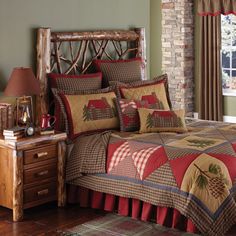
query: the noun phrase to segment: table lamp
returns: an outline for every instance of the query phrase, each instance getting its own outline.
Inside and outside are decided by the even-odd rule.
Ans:
[[[33,110],[32,95],[39,95],[40,93],[40,84],[39,80],[36,79],[31,68],[19,67],[16,68],[14,68],[11,75],[6,88],[5,87],[4,95],[9,96],[16,96],[17,109],[16,112],[16,121],[17,125],[21,125],[24,126],[28,124],[29,123],[34,123]]]

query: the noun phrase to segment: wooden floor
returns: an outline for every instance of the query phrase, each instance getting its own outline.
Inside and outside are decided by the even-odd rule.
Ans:
[[[16,223],[12,221],[12,211],[6,208],[0,207],[0,236],[24,236],[33,235],[48,236],[61,235],[61,232],[72,227],[85,222],[96,218],[104,214],[103,212],[95,210],[89,209],[81,209],[76,205],[70,205],[64,208],[57,208],[56,203],[52,203],[29,209],[24,211],[24,221]]]
[[[27,236],[31,235],[44,236],[46,235],[49,236],[61,235],[62,232],[77,225],[96,218],[105,214],[104,212],[96,210],[80,208],[76,205],[69,205],[64,208],[57,208],[56,203],[52,203],[29,209],[24,211],[25,218],[23,222],[18,222],[16,223],[12,221],[12,211],[6,208],[0,207],[0,236]],[[236,226],[226,235],[229,236],[236,236]]]

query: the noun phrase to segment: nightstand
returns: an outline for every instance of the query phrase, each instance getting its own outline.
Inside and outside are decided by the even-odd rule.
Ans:
[[[32,137],[28,137],[14,141],[6,141],[2,138],[0,138],[0,205],[9,208],[13,210],[13,221],[18,221],[23,219],[23,210],[35,206],[48,202],[56,200],[58,201],[58,206],[64,206],[66,199],[64,178],[65,164],[65,158],[66,144],[65,146],[66,133],[57,133],[50,135],[36,135]]]

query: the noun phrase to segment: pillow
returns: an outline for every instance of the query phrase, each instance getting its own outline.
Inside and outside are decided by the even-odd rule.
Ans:
[[[175,110],[167,111],[142,108],[139,108],[138,111],[140,119],[140,128],[139,132],[141,133],[154,132],[178,132],[180,133],[187,132],[187,128],[185,122],[184,116],[185,114],[184,110]]]
[[[95,68],[96,66],[97,71],[102,72],[103,80],[103,86],[110,86],[109,82],[112,81],[118,81],[126,83],[129,82],[138,81],[142,80],[142,75],[141,71],[142,65],[142,59],[140,58],[132,58],[134,59],[120,60],[94,60]]]
[[[102,73],[98,72],[98,73],[89,74],[73,75],[60,74],[52,73],[48,74],[51,89],[52,88],[57,88],[63,90],[68,90],[79,91],[88,90],[101,89],[102,77]]]
[[[65,131],[69,136],[69,123],[65,107],[61,98],[59,94],[77,95],[90,94],[105,93],[110,92],[114,92],[114,88],[112,87],[106,87],[108,88],[94,90],[80,91],[62,90],[54,88],[51,89],[55,99],[57,105],[58,104],[57,108],[60,108],[58,109],[55,108],[55,114],[56,118],[60,117],[60,126],[65,128],[62,130]]]
[[[73,139],[77,137],[81,134],[88,133],[96,131],[101,131],[109,129],[117,129],[119,126],[119,119],[118,121],[117,113],[113,99],[117,97],[114,92],[99,93],[93,94],[81,94],[77,95],[61,93],[59,92],[58,94],[62,100],[64,108],[66,112],[68,122],[69,134],[69,138]]]
[[[139,130],[140,124],[138,112],[138,108],[149,108],[149,103],[148,105],[147,101],[134,100],[130,99],[122,99],[116,98],[118,99],[115,99],[116,104],[120,122],[120,130],[123,131],[135,131]]]
[[[102,74],[100,72],[98,73],[89,74],[77,75],[72,75],[60,74],[52,73],[48,74],[49,82],[51,88],[57,88],[64,91],[79,91],[90,90],[101,89],[102,78]],[[66,130],[65,125],[64,127],[65,122],[60,109],[60,105],[56,102],[55,101],[54,114],[56,115],[55,130],[64,131]]]
[[[154,79],[149,81],[145,81],[130,83],[125,85],[123,84],[117,84],[118,90],[122,98],[139,100],[143,101],[147,101],[150,106],[148,107],[151,108],[156,109],[169,110],[171,106],[169,105],[170,101],[167,97],[169,93],[168,92],[168,88],[166,84],[167,82],[167,75],[162,75],[164,76],[157,77]]]

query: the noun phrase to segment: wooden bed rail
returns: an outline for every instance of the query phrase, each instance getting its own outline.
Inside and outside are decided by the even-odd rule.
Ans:
[[[124,59],[138,57],[142,57],[142,79],[146,79],[146,53],[145,30],[144,28],[136,28],[133,30],[109,30],[97,31],[75,32],[52,32],[50,28],[39,28],[37,34],[37,77],[40,81],[41,93],[36,100],[36,105],[37,117],[41,117],[41,114],[49,113],[49,90],[47,78],[48,73],[53,72],[63,74],[81,74],[93,72],[94,68],[92,63],[94,59],[110,59],[108,60]]]

